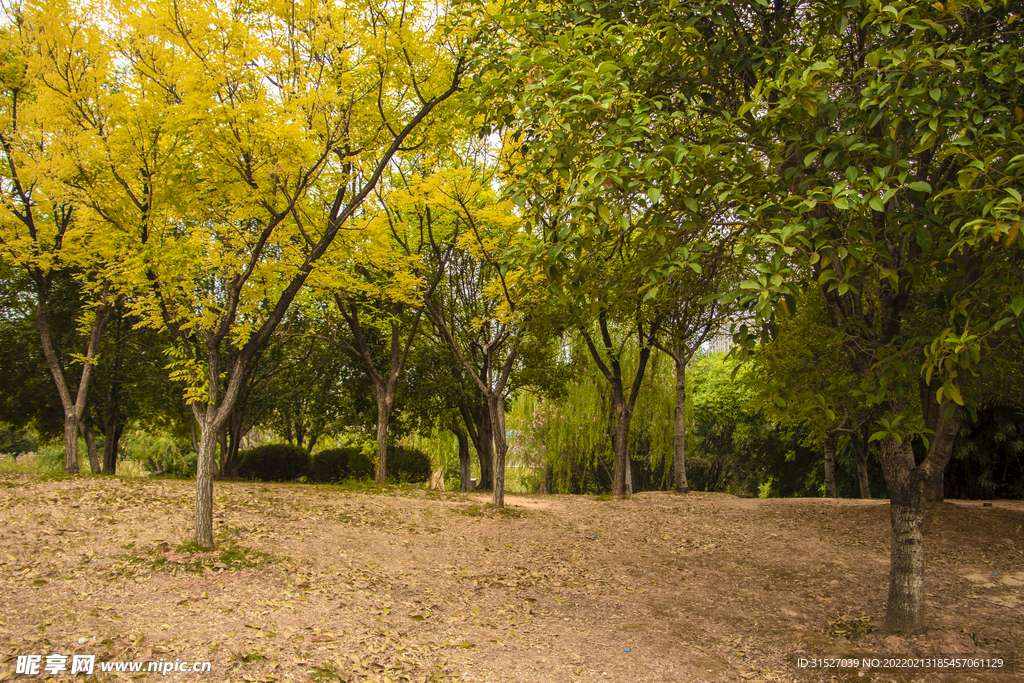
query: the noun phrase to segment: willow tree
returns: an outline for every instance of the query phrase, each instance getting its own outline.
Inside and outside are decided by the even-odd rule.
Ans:
[[[53,87],[73,105],[95,107],[96,116],[68,122],[78,133],[66,151],[77,171],[73,189],[87,211],[87,220],[107,237],[106,247],[120,287],[131,293],[136,313],[149,325],[167,331],[175,344],[167,350],[172,377],[185,382],[192,411],[201,428],[196,499],[196,543],[213,547],[212,495],[217,436],[239,398],[255,355],[265,345],[315,268],[376,186],[394,156],[416,143],[460,86],[467,30],[432,3],[407,3],[396,7],[314,0],[310,2],[182,5],[131,0],[91,9],[95,21],[81,37],[97,87],[85,94],[55,79]]]

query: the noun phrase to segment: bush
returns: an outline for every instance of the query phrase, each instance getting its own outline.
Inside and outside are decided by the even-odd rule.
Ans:
[[[356,451],[350,455],[348,466],[348,477],[354,479],[373,479],[375,475],[375,460],[372,455],[357,449]]]
[[[317,482],[327,482],[342,481],[350,477],[349,463],[351,459],[359,454],[360,449],[352,447],[327,449],[312,456],[311,471],[311,479]]]
[[[265,481],[289,481],[311,474],[311,457],[307,451],[299,447],[286,444],[269,444],[239,453],[239,461],[238,473],[240,477]]]
[[[407,449],[399,447],[389,447],[387,461],[388,479],[397,482],[419,483],[429,480],[432,470],[431,460],[424,452],[414,449]]]

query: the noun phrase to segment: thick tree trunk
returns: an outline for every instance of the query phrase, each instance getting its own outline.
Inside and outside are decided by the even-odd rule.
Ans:
[[[851,445],[853,450],[858,472],[860,495],[861,499],[870,499],[871,495],[868,471],[868,458],[869,452],[866,440],[866,433],[858,432],[851,435]]]
[[[836,498],[835,462],[834,445],[834,437],[829,435],[825,437],[824,441],[825,469],[825,476],[826,498]]]
[[[70,474],[79,474],[78,455],[79,419],[73,410],[65,413],[64,440],[64,472]]]
[[[213,549],[215,545],[213,531],[213,485],[216,460],[217,442],[220,430],[214,425],[212,415],[216,410],[212,406],[207,408],[207,414],[200,427],[200,448],[198,456],[196,479],[195,526],[195,543],[203,549]]]
[[[379,386],[375,382],[375,388],[377,408],[377,418],[376,433],[377,451],[376,455],[377,459],[375,471],[375,482],[379,485],[385,484],[387,480],[387,445],[389,421],[394,399],[394,387],[384,386]]]
[[[504,399],[500,393],[496,392],[488,397],[488,407],[491,419],[494,446],[493,485],[493,503],[496,508],[501,509],[504,503],[505,461],[508,448],[505,429]]]
[[[80,428],[87,446],[87,452],[90,464],[90,469],[93,474],[100,474],[101,470],[96,443],[94,426],[90,411],[87,409],[83,419],[80,423]]]
[[[480,469],[480,479],[477,483],[476,490],[491,490],[494,485],[494,450],[493,431],[488,408],[479,408],[473,411],[476,424],[476,430],[478,437],[474,442],[477,452]]]
[[[901,444],[890,438],[882,441],[882,454],[890,500],[891,527],[890,578],[885,629],[890,632],[917,633],[925,629],[924,600],[924,559],[923,532],[925,511],[922,481],[919,476],[907,463],[913,464],[913,454],[906,440]]]
[[[926,501],[931,502],[940,502],[944,501],[944,468],[926,481],[924,488]]]
[[[458,443],[458,452],[460,467],[460,492],[467,492],[471,490],[471,458],[469,450],[469,439],[466,431],[456,425],[452,425],[452,431],[456,436]]]
[[[627,487],[628,459],[628,437],[631,418],[631,413],[621,396],[615,396],[613,391],[613,407],[616,416],[613,439],[614,459],[614,464],[612,488],[612,495],[619,497],[628,495]]]
[[[675,479],[676,492],[681,494],[689,492],[689,488],[686,474],[685,453],[686,439],[685,411],[686,395],[685,376],[687,363],[684,356],[685,348],[677,348],[675,363],[675,396],[676,400],[673,417],[673,446],[674,452],[673,463]]]

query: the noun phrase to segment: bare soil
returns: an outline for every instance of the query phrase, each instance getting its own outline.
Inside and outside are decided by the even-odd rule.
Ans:
[[[190,481],[80,477],[48,481],[14,473],[0,478],[0,680],[43,680],[14,672],[18,654],[95,654],[98,660],[209,660],[213,670],[206,674],[169,673],[168,679],[218,681],[671,682],[680,681],[1017,681],[1024,673],[799,669],[798,658],[875,655],[1010,658],[1021,653],[1024,606],[1024,503],[1015,501],[941,503],[928,508],[926,575],[930,629],[920,637],[882,634],[888,572],[889,514],[887,501],[800,499],[743,499],[723,494],[644,493],[623,501],[564,496],[508,496],[505,512],[489,509],[486,496],[392,488],[374,495],[328,486],[217,482],[215,491],[218,553],[198,553],[189,548],[195,485]],[[53,680],[161,680],[161,674],[99,673],[64,677]]]

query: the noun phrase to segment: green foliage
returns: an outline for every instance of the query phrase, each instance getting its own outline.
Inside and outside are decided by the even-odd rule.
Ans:
[[[553,492],[591,494],[609,491],[614,460],[611,442],[610,421],[613,408],[610,398],[608,384],[600,374],[588,353],[578,346],[572,350],[579,356],[573,363],[575,376],[551,396],[520,395],[512,406],[510,425],[514,430],[511,453],[514,463],[519,467],[524,487],[531,491],[551,474]],[[627,445],[635,491],[664,490],[671,484],[668,477],[672,454],[672,413],[674,402],[674,377],[672,365],[662,356],[655,354],[648,368],[643,388],[638,397]],[[638,350],[635,341],[627,344],[622,355],[622,366],[629,371],[637,364]]]
[[[954,446],[953,459],[946,470],[945,483],[946,495],[950,497],[977,499],[1004,498],[1024,499],[1024,406],[1005,402],[994,402],[979,409],[976,414],[966,416]]]
[[[312,456],[311,479],[318,482],[339,482],[349,479],[360,480],[374,477],[375,471],[372,442],[368,442],[368,447],[346,447],[324,450]],[[387,465],[389,483],[417,483],[427,481],[432,471],[431,459],[420,450],[389,446]],[[457,463],[456,459],[456,481],[458,477]]]
[[[124,459],[137,461],[152,473],[184,477],[193,477],[196,471],[197,457],[189,442],[176,440],[167,434],[154,433],[140,427],[126,431],[120,442],[121,454]]]
[[[311,480],[318,482],[338,482],[349,478],[349,462],[352,457],[360,455],[360,449],[353,447],[344,447],[340,448],[326,449],[313,455],[311,462]]]
[[[428,481],[432,471],[431,460],[425,453],[420,450],[389,446],[388,450],[387,461],[388,479],[400,483],[416,483]]]
[[[9,454],[16,457],[21,454],[35,451],[38,447],[38,439],[31,431],[25,428],[17,428],[8,424],[0,423],[0,455],[5,454]]]
[[[287,444],[267,444],[240,453],[240,461],[238,471],[240,477],[264,481],[291,481],[310,474],[311,460],[309,453],[304,449]]]

